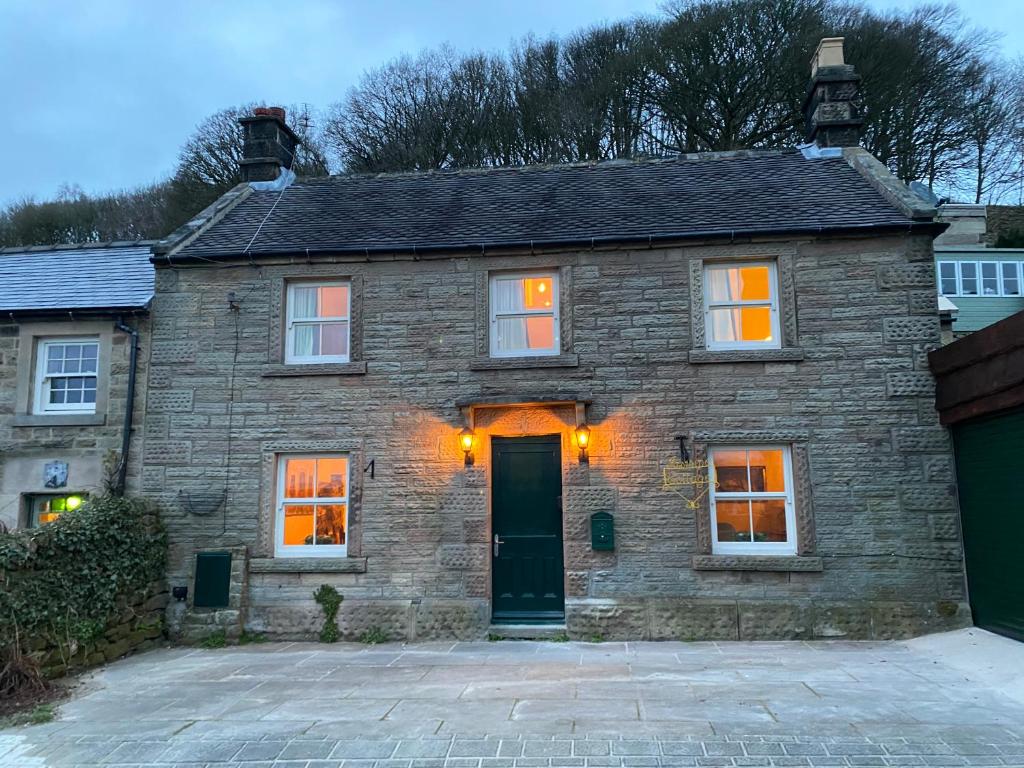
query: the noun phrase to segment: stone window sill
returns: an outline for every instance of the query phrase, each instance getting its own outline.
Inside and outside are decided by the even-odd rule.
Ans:
[[[772,571],[795,572],[821,572],[823,568],[822,558],[812,556],[768,556],[746,555],[695,555],[692,559],[692,568],[696,570],[717,571]]]
[[[500,370],[538,368],[557,368],[578,367],[579,361],[577,354],[561,354],[563,355],[514,357],[502,358],[494,358],[482,356],[473,358],[469,366],[471,370]]]
[[[690,364],[754,362],[779,362],[800,361],[804,359],[805,355],[803,348],[788,347],[779,349],[714,350],[690,350],[688,357]]]
[[[347,557],[345,558],[254,558],[249,560],[249,572],[254,573],[366,573],[366,558]]]
[[[265,365],[262,370],[262,377],[283,377],[329,375],[361,375],[367,373],[367,365],[364,360],[346,363],[310,364],[275,364]]]
[[[12,422],[14,427],[49,427],[72,426],[100,426],[106,423],[105,414],[58,414],[36,415],[21,414],[15,415]]]

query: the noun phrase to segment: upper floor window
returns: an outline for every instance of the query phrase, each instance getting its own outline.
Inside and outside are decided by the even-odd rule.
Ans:
[[[754,263],[706,264],[704,270],[705,300],[705,324],[708,349],[749,349],[781,347],[778,313],[778,287],[776,266],[774,262]]]
[[[795,515],[792,488],[793,482],[789,448],[774,447],[717,447],[710,450],[713,479],[710,496],[712,523],[712,551],[717,554],[788,555],[796,553]]]
[[[351,297],[350,284],[346,282],[292,283],[288,285],[286,300],[286,363],[329,363],[349,361],[350,338],[350,315]]]
[[[939,261],[938,266],[938,287],[940,295],[967,297],[1018,297],[1022,295],[1022,282],[1021,273],[1024,263],[1013,261]]]
[[[559,320],[559,290],[557,272],[537,272],[516,274],[495,274],[490,277],[490,357],[506,357],[556,355],[560,353]]]
[[[347,551],[349,465],[348,456],[343,454],[329,455],[288,455],[279,457],[276,552],[280,556],[324,557],[329,556],[345,556]]]
[[[37,351],[34,409],[35,414],[64,413],[74,413],[91,414],[96,412],[99,340],[92,337],[40,340]]]

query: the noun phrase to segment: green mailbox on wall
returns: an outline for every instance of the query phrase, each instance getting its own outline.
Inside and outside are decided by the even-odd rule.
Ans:
[[[591,528],[592,550],[614,550],[614,520],[613,515],[607,512],[597,512],[592,514],[590,518]]]

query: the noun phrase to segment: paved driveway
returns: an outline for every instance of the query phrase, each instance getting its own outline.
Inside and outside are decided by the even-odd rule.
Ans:
[[[216,650],[166,649],[130,658],[91,674],[79,696],[63,705],[55,723],[0,732],[0,765],[27,768],[47,766],[177,766],[335,768],[341,766],[447,768],[571,766],[816,765],[1024,765],[1024,678],[1014,682],[1011,671],[1024,672],[1024,646],[975,629],[908,643],[556,643],[512,642],[362,646],[358,645],[270,644]]]

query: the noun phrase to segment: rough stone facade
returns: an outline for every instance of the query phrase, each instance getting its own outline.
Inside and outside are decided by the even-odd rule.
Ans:
[[[899,637],[967,624],[950,440],[936,418],[926,356],[939,342],[930,239],[907,237],[790,240],[648,249],[527,253],[502,256],[238,261],[230,268],[158,266],[142,491],[162,502],[171,545],[169,581],[186,585],[196,549],[244,547],[249,557],[243,620],[248,629],[283,637],[310,637],[323,622],[312,592],[324,582],[345,595],[338,626],[351,639],[375,628],[394,638],[478,637],[486,633],[490,615],[489,436],[561,434],[567,632],[577,638],[720,638]],[[778,442],[793,446],[801,546],[795,558],[725,558],[711,554],[706,503],[693,511],[662,487],[663,467],[679,453],[675,435],[686,435],[699,455],[710,443]],[[781,288],[785,353],[702,355],[691,285],[692,261],[747,258],[786,261]],[[349,556],[339,561],[274,560],[275,455],[287,451],[345,450],[351,457]],[[482,365],[478,348],[486,333],[486,271],[531,268],[560,269],[563,331],[558,367],[516,361]],[[284,281],[317,276],[353,280],[353,363],[303,372],[282,365],[280,305]],[[587,518],[598,510],[615,514],[615,551],[593,551]],[[574,403],[584,403],[592,434],[589,464],[579,464],[573,441]],[[476,464],[466,467],[457,442],[467,404],[475,404]],[[543,399],[559,404],[516,408]]]
[[[115,318],[97,318],[86,315],[74,318],[24,318],[0,320],[0,522],[12,529],[27,524],[29,497],[34,494],[101,493],[120,457],[129,373],[131,337],[115,328]],[[62,415],[32,415],[31,393],[34,376],[34,353],[38,338],[75,336],[86,334],[100,337],[99,370],[96,413],[84,416]],[[132,438],[125,486],[130,493],[138,490],[140,483],[146,381],[149,355],[149,321],[145,316],[125,317],[125,323],[139,330],[139,344]],[[56,461],[68,463],[68,478],[66,488],[44,487],[44,465]]]

